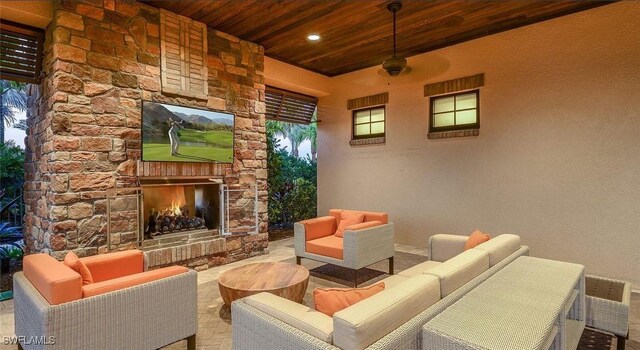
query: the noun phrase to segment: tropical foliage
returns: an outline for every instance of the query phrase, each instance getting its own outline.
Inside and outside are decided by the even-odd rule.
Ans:
[[[3,144],[0,144],[0,186],[5,192],[5,198],[13,199],[20,194],[23,186],[24,178],[24,172],[23,168],[24,164],[24,150],[12,141],[9,141]]]
[[[21,227],[11,227],[9,223],[3,221],[0,225],[0,257],[5,258],[18,258],[22,257],[24,249],[23,235]]]
[[[267,121],[268,191],[269,195],[268,210],[270,225],[275,225],[281,227],[291,227],[295,222],[317,216],[317,169],[315,151],[315,132],[308,131],[316,128],[315,123],[306,126],[275,121]],[[312,144],[312,152],[311,157],[299,158],[298,147],[304,140],[310,140]],[[279,144],[278,134],[290,140],[292,144],[291,153]]]
[[[24,128],[25,124],[23,120],[17,120],[17,113],[25,111],[27,107],[26,84],[13,81],[4,80],[0,80],[0,97],[1,101],[0,106],[0,144],[4,143],[5,137],[4,133],[5,128],[16,124],[19,128]]]

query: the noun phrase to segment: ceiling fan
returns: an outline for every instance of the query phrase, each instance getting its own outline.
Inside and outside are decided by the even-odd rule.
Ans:
[[[402,7],[401,1],[393,1],[386,7],[393,15],[393,56],[383,61],[382,66],[389,76],[395,77],[403,73],[408,73],[409,69],[407,66],[407,60],[402,57],[398,57],[396,54],[396,14]]]

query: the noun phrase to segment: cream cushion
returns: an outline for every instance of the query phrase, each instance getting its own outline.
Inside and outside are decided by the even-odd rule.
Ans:
[[[398,275],[406,277],[412,277],[421,274],[430,269],[434,267],[442,264],[442,262],[434,261],[427,261],[422,263],[421,263],[411,267],[411,268],[402,271],[398,273]]]
[[[440,289],[438,277],[422,274],[406,280],[390,288],[376,294],[334,314],[334,332],[333,337],[334,345],[342,349],[348,349],[361,350],[372,344],[432,305],[440,300]]]
[[[520,247],[520,237],[512,234],[502,234],[483,243],[472,249],[484,251],[488,253],[489,255],[490,266],[493,266],[501,261],[508,256],[517,251]]]
[[[306,306],[272,294],[263,292],[248,297],[244,299],[246,303],[268,314],[277,319],[324,341],[331,344],[333,335],[333,322],[332,318],[320,312]]]
[[[437,276],[440,281],[440,288],[442,299],[483,272],[489,269],[489,254],[481,250],[471,249],[465,251],[437,266],[431,268],[423,273]]]

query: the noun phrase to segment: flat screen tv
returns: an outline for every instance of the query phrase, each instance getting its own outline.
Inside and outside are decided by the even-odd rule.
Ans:
[[[143,101],[142,112],[142,161],[174,162],[212,162],[233,163],[234,127],[234,115],[229,113],[180,106],[148,101]]]

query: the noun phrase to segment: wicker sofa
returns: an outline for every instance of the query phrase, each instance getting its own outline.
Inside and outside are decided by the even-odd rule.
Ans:
[[[430,240],[431,259],[383,280],[386,286],[385,290],[334,314],[330,317],[310,308],[270,294],[262,293],[232,303],[233,350],[266,349],[421,349],[421,330],[423,325],[485,280],[521,255],[528,255],[528,247],[520,245],[520,237],[513,235],[501,235],[472,249],[464,251],[465,236],[445,235],[435,235]]]
[[[80,258],[93,276],[93,283],[83,285],[81,275],[47,254],[35,254],[24,257],[23,272],[14,274],[15,330],[20,349],[74,350],[79,349],[156,349],[186,338],[190,350],[195,348],[195,335],[197,331],[197,273],[184,267],[174,266],[144,272],[145,260],[142,251],[134,250]]]

